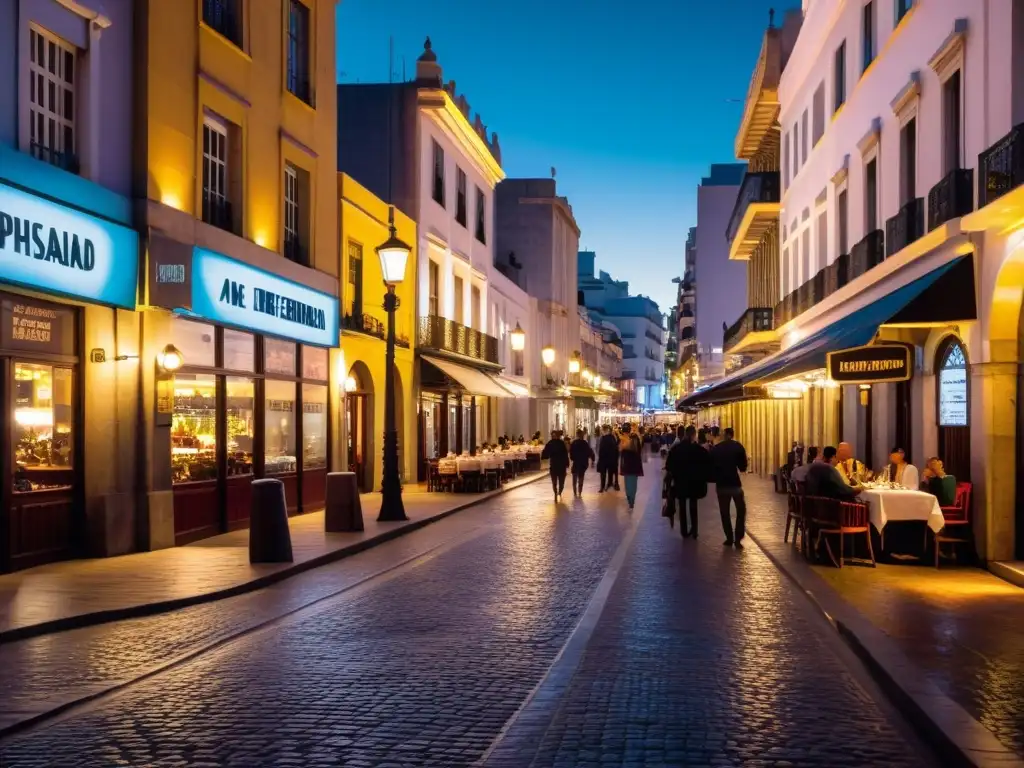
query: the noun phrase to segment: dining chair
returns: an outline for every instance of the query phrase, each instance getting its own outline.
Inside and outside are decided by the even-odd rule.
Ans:
[[[828,516],[822,518],[823,523],[817,532],[815,549],[819,550],[823,539],[830,559],[838,568],[842,568],[845,557],[845,536],[850,535],[864,534],[872,567],[876,567],[871,538],[871,529],[867,505],[862,502],[842,502],[830,499]],[[838,535],[839,541],[838,559],[833,553],[828,539],[829,535]]]
[[[944,520],[943,528],[938,532],[934,534],[934,563],[937,570],[939,568],[940,548],[942,544],[950,544],[953,548],[953,556],[955,560],[955,544],[970,544],[972,539],[972,531],[970,517],[971,500],[973,485],[969,482],[959,482],[956,487],[954,505],[940,507]],[[958,530],[966,531],[964,536],[957,536],[949,535]],[[926,540],[928,529],[926,528]]]
[[[805,523],[803,515],[803,496],[795,492],[795,488],[788,494],[788,503],[784,534],[784,542],[787,542],[790,531],[791,523],[793,526],[794,544],[798,543],[798,536],[801,536]]]

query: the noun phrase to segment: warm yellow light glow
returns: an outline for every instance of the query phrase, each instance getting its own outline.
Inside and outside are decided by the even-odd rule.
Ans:
[[[178,210],[183,210],[181,198],[177,195],[172,193],[163,193],[161,197],[161,203]]]
[[[172,372],[181,368],[184,362],[182,353],[172,344],[167,344],[157,356],[157,363],[160,368],[168,372]]]
[[[595,375],[588,369],[584,369],[582,373],[582,378],[586,381],[592,381]]]
[[[20,425],[26,427],[35,427],[52,426],[53,422],[53,415],[51,409],[33,408],[17,408],[15,411],[15,421]]]
[[[258,246],[263,247],[267,247],[268,239],[265,233],[261,231],[255,233],[254,241]]]
[[[357,381],[353,375],[348,375],[345,380],[344,387],[346,393],[351,393],[356,391],[357,387]]]
[[[599,375],[595,375],[594,378],[594,387],[596,388],[600,388],[601,386],[602,381],[602,377]]]
[[[581,366],[580,361],[578,355],[574,355],[569,361],[568,368],[570,374],[579,374]]]
[[[511,349],[518,352],[524,350],[525,346],[525,333],[517,320],[515,328],[510,334],[510,339]]]
[[[541,355],[543,364],[549,367],[554,364],[556,357],[556,353],[554,348],[550,346],[542,348]]]

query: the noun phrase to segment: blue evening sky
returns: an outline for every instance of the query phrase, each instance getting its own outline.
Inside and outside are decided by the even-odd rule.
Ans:
[[[711,162],[733,162],[733,141],[771,7],[777,7],[776,21],[781,23],[782,9],[799,4],[792,0],[449,0],[342,0],[338,7],[338,77],[341,82],[387,82],[389,35],[394,39],[396,81],[402,77],[403,57],[407,76],[411,79],[426,36],[430,36],[446,81],[453,78],[488,128],[499,133],[505,172],[511,177],[547,177],[555,166],[559,191],[568,197],[582,232],[581,248],[597,251],[597,267],[629,282],[631,292],[649,295],[667,312],[676,297],[671,278],[682,273],[687,229],[696,224],[696,187]]]

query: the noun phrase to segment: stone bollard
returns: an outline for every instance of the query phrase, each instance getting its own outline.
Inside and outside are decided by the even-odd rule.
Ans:
[[[355,472],[329,472],[327,476],[325,512],[325,532],[360,532],[364,530],[364,525]]]
[[[292,562],[293,558],[283,481],[275,479],[259,479],[252,482],[249,553],[250,563],[265,563]]]

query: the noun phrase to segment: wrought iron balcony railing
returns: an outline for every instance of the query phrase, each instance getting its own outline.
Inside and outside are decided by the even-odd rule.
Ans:
[[[202,207],[202,221],[234,234],[239,234],[234,219],[232,205],[230,201],[224,198],[204,192]]]
[[[341,322],[342,329],[372,336],[386,341],[387,331],[386,323],[368,314],[363,313],[343,314]],[[396,332],[396,345],[405,348],[409,348],[410,343],[407,335]]]
[[[37,159],[77,175],[80,171],[80,164],[77,156],[71,152],[55,150],[33,141],[30,145],[29,154]]]
[[[852,281],[886,259],[885,258],[885,233],[881,230],[875,230],[864,236],[851,250],[848,271],[848,282]]]
[[[778,171],[765,171],[761,172],[747,172],[742,182],[726,232],[726,239],[730,243],[734,240],[747,209],[751,204],[760,203],[778,203],[780,199],[780,183]]]
[[[932,230],[952,219],[964,216],[973,211],[974,203],[973,169],[957,169],[950,172],[931,189],[928,196],[928,231]]]
[[[978,207],[983,207],[1016,188],[1024,182],[1024,123],[1015,127],[1005,136],[980,155],[978,162]]]
[[[887,220],[885,235],[886,257],[894,255],[924,235],[924,198],[914,198],[901,207],[898,213]]]
[[[741,315],[739,319],[724,331],[723,338],[723,350],[727,352],[734,347],[745,337],[752,332],[769,331],[774,328],[774,312],[772,308],[757,307],[759,308],[749,308]]]
[[[494,337],[443,317],[432,315],[419,318],[418,347],[447,352],[498,365],[498,340]]]

